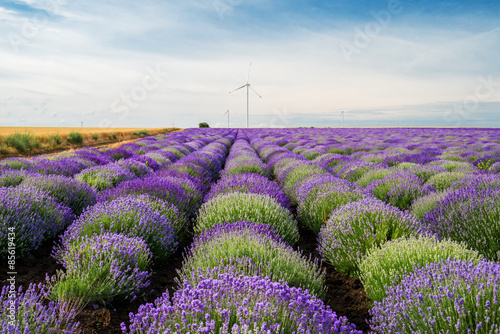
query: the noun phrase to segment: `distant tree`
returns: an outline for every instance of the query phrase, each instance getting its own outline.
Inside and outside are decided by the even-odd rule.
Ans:
[[[199,124],[199,128],[209,128],[209,127],[208,123],[204,122],[200,123]]]

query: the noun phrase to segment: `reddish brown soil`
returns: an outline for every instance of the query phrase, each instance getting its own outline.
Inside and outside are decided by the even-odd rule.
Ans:
[[[171,295],[176,287],[174,279],[177,275],[176,270],[181,268],[183,249],[179,249],[170,259],[153,267],[153,273],[150,286],[142,292],[143,296],[132,302],[116,302],[106,308],[96,308],[89,306],[76,318],[82,325],[85,334],[105,334],[122,333],[120,325],[123,322],[128,324],[129,312],[136,312],[140,305],[147,302],[152,302],[168,289]],[[328,291],[325,301],[328,306],[340,316],[345,316],[361,330],[368,331],[368,326],[364,320],[369,318],[366,295],[359,280],[341,275],[330,265],[323,263],[323,268],[327,271],[326,284]],[[46,242],[36,251],[16,261],[17,276],[16,277],[16,286],[22,285],[24,290],[31,283],[44,282],[46,274],[53,275],[62,267],[50,256],[53,245],[53,240]],[[320,258],[317,249],[317,243],[315,235],[305,226],[299,226],[301,238],[297,246],[307,254],[312,253],[314,258]],[[5,269],[0,271],[0,284],[5,285],[7,277]],[[3,261],[2,269],[7,267],[5,261]]]

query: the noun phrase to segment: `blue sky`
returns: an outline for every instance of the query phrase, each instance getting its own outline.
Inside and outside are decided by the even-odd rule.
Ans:
[[[227,126],[227,109],[232,127],[245,127],[246,95],[244,88],[229,95],[228,92],[246,83],[249,65],[252,61],[250,83],[263,99],[250,92],[250,126],[341,126],[340,111],[345,110],[344,126],[500,126],[500,65],[498,58],[500,47],[500,5],[499,1],[419,1],[415,0],[387,1],[270,1],[258,0],[156,1],[32,0],[0,1],[0,126],[79,126],[83,120],[85,126],[141,127],[171,126],[192,127],[205,120],[212,126]]]

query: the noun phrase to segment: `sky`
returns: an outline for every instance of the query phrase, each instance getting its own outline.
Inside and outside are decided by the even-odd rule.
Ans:
[[[28,0],[8,1],[0,0],[0,126],[135,127],[197,127],[199,122],[206,122],[212,127],[228,127],[242,127],[246,126],[247,98],[245,85],[249,77],[249,127],[427,126],[450,127],[500,127],[500,1],[494,1],[336,0],[322,1],[248,0],[162,1]]]

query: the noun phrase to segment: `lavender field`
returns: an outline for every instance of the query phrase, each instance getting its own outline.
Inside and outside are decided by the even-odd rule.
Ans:
[[[2,258],[0,308],[0,333],[500,333],[500,129],[481,128],[290,128],[284,129],[187,129],[181,132],[143,138],[115,149],[82,149],[71,153],[27,159],[11,158],[0,161],[0,254]]]

